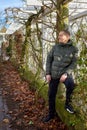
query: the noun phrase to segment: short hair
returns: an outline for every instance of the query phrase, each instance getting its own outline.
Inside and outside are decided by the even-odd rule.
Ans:
[[[62,30],[64,33],[69,35],[70,37],[70,32],[67,30]]]

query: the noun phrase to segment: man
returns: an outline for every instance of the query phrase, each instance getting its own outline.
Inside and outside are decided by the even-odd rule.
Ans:
[[[74,68],[75,68],[76,64],[76,57],[77,49],[72,45],[72,41],[70,39],[70,32],[66,30],[64,30],[60,32],[58,37],[59,43],[53,46],[53,47],[49,53],[47,57],[46,68],[46,79],[49,84],[49,94],[48,92],[49,98],[49,113],[47,117],[45,119],[44,117],[44,122],[47,122],[54,118],[56,115],[57,114],[55,108],[55,100],[58,86],[59,82],[61,82],[65,84],[66,88],[66,97],[65,108],[68,112],[73,113],[74,113],[73,107],[70,104],[70,97],[73,91],[74,87],[74,83],[71,73]]]

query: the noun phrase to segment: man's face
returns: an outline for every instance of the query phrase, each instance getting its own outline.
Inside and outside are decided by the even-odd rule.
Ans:
[[[64,32],[62,30],[59,34],[58,38],[59,42],[64,43],[64,44],[67,43],[70,38],[70,36]]]

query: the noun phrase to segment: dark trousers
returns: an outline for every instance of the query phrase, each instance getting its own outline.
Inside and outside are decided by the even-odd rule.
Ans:
[[[55,112],[56,112],[55,107],[55,101],[58,87],[60,81],[59,80],[61,79],[51,79],[51,80],[49,84],[49,89],[48,93],[49,99],[49,114],[52,116],[54,116]],[[68,77],[64,82],[66,89],[66,100],[65,105],[68,105],[70,101],[70,98],[74,88],[74,82],[72,78]]]

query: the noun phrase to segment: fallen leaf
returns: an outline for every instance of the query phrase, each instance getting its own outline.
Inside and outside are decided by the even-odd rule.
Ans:
[[[4,124],[5,123],[9,123],[9,119],[3,119]]]

